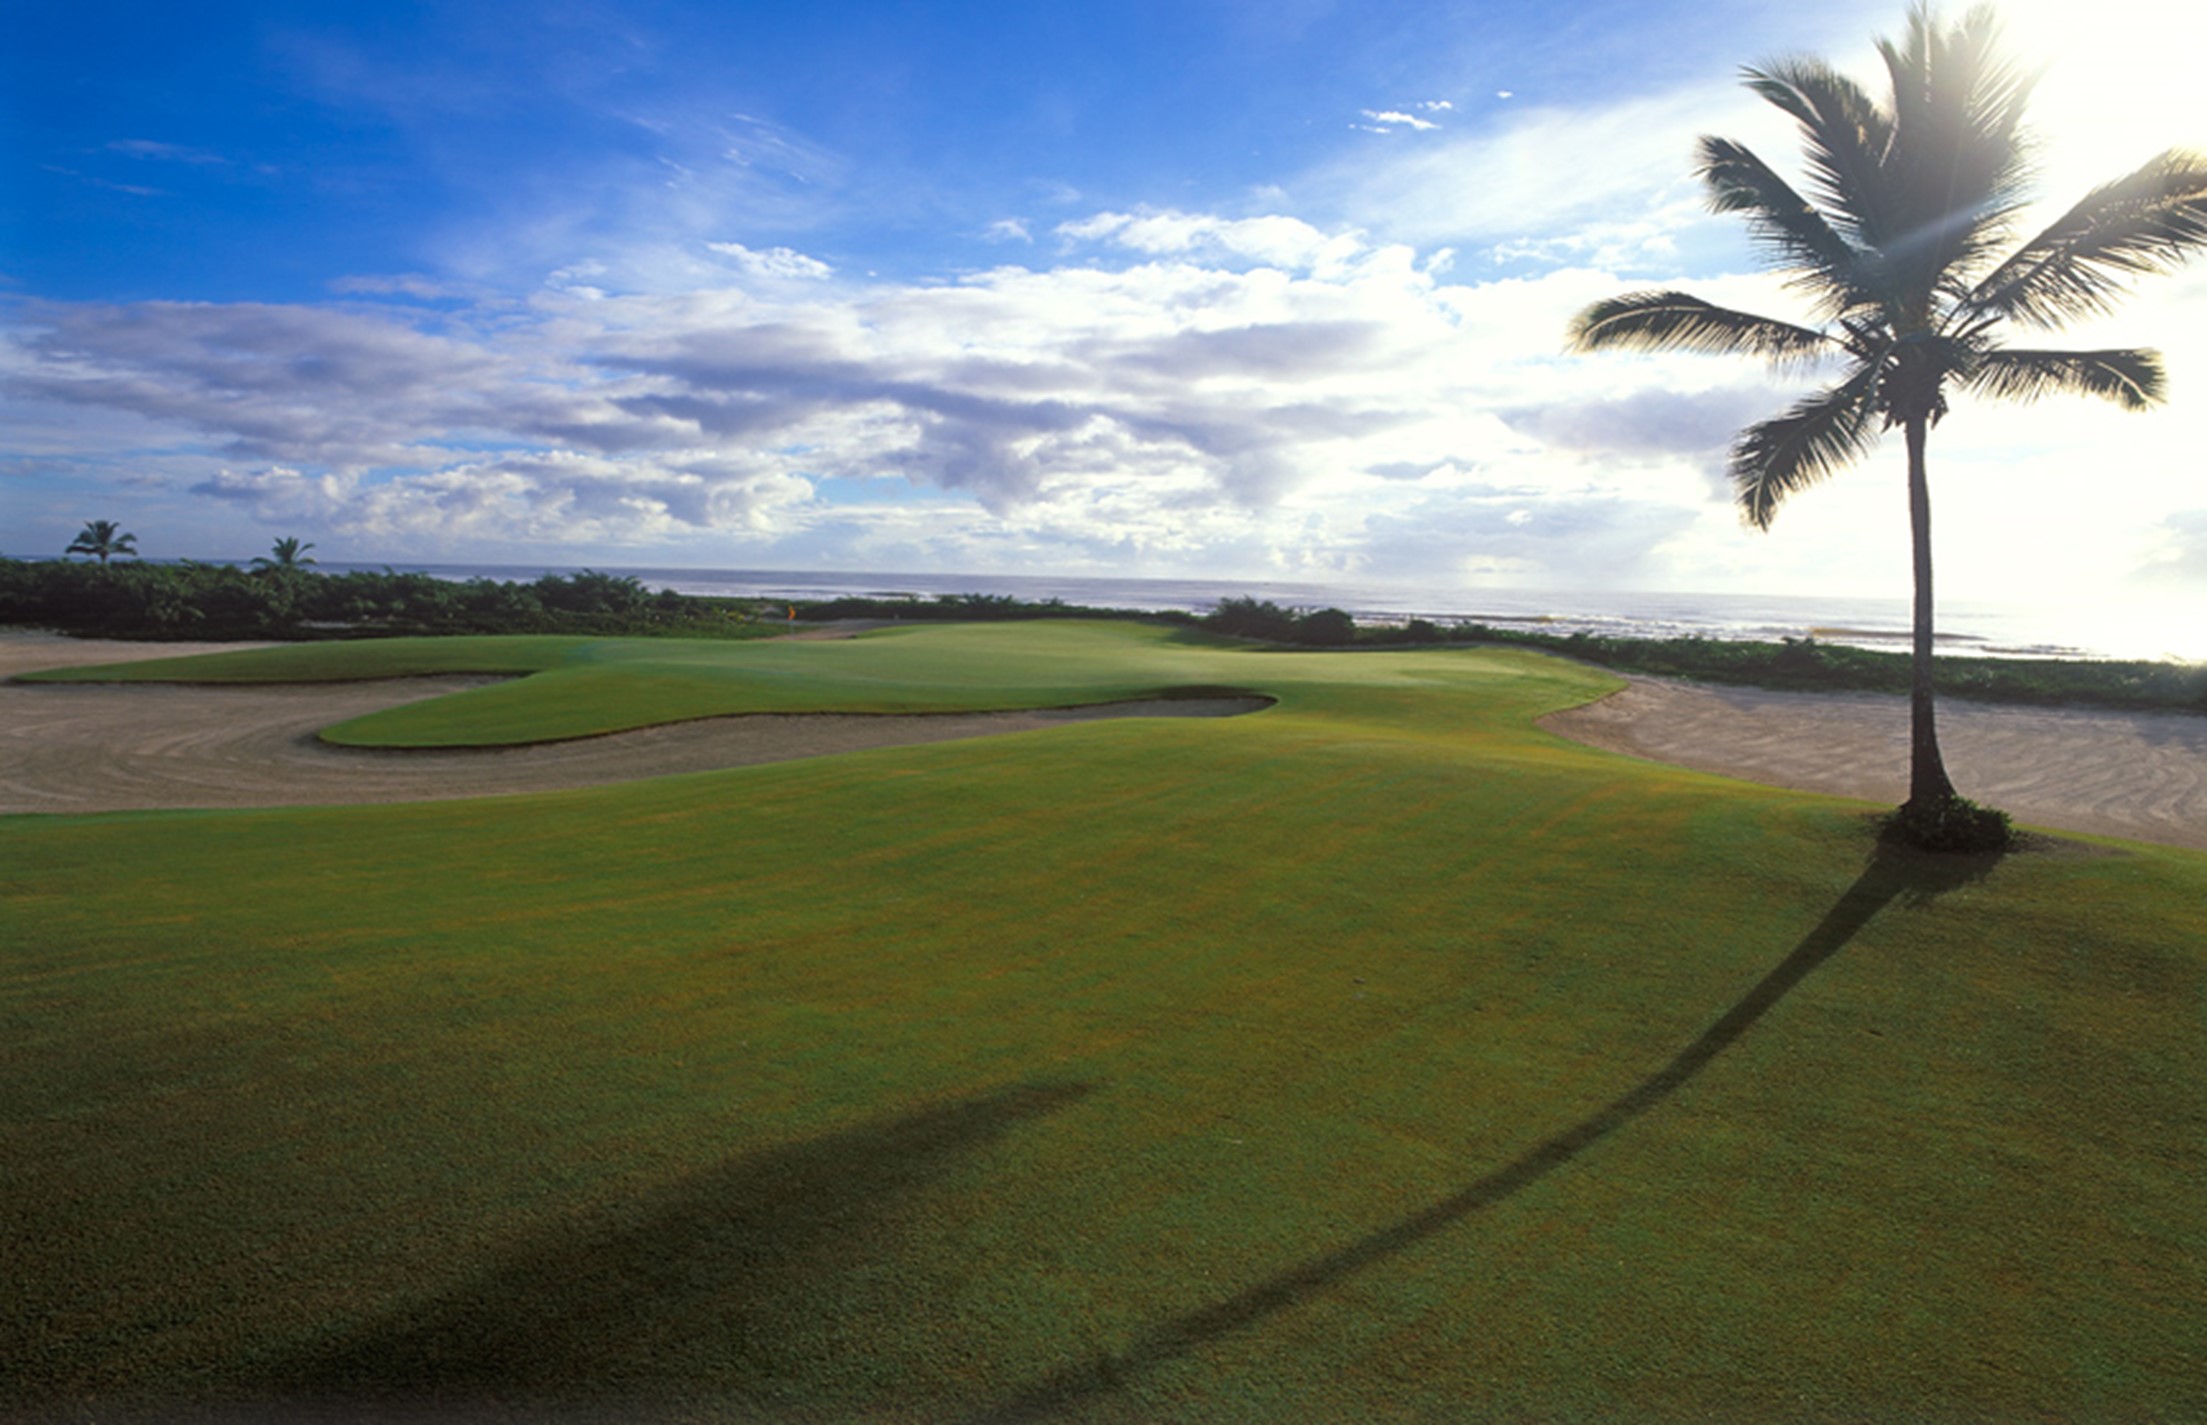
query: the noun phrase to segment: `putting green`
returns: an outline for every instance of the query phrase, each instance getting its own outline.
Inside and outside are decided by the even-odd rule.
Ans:
[[[2206,856],[2077,843],[1960,867],[1874,855],[1862,807],[1612,758],[1536,732],[1532,719],[1612,686],[1584,668],[1503,652],[1265,653],[1121,625],[920,628],[842,643],[707,645],[488,640],[237,656],[266,675],[425,671],[419,660],[537,675],[354,725],[356,741],[496,743],[725,711],[1035,706],[1231,687],[1277,698],[1265,714],[1211,722],[1117,722],[516,799],[341,809],[0,819],[0,1153],[11,1220],[0,1264],[0,1401],[44,1412],[150,1403],[571,1404],[650,1414],[962,1417],[2172,1418],[2196,1409],[2207,1377]]]

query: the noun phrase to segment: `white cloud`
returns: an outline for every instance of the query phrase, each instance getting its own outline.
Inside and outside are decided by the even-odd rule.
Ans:
[[[758,251],[736,242],[708,242],[706,248],[728,259],[741,271],[750,276],[775,280],[823,280],[834,274],[830,265],[786,247],[779,247]]]
[[[17,486],[48,479],[40,450],[74,451],[73,488],[154,477],[179,528],[200,508],[377,552],[647,551],[664,562],[1282,575],[1353,574],[1368,580],[1901,591],[1907,584],[1894,448],[1793,501],[1768,536],[1742,532],[1722,481],[1723,447],[1739,424],[1780,410],[1808,381],[1713,357],[1568,357],[1564,325],[1584,303],[1642,284],[1555,246],[1556,267],[1451,279],[1441,256],[1273,212],[1250,217],[1147,210],[1099,213],[1057,228],[1070,250],[1052,267],[1007,265],[939,282],[830,282],[801,251],[724,244],[716,280],[676,290],[621,290],[603,264],[576,261],[530,303],[491,302],[404,277],[352,281],[355,295],[438,296],[440,304],[44,304],[18,308],[0,354],[10,428],[39,434]],[[2197,565],[2196,400],[2141,418],[2070,402],[2022,412],[1959,404],[1933,446],[1947,596],[2117,583],[2142,566],[2179,580]],[[2178,382],[2207,383],[2207,271],[2132,313],[2146,335],[2166,335]],[[1776,278],[1750,274],[1683,279],[1712,300],[1783,314],[1792,306]],[[2122,471],[2122,500],[2075,501],[2078,471]]]
[[[1403,129],[1418,131],[1436,130],[1441,126],[1437,123],[1400,110],[1366,110],[1361,111],[1368,123],[1352,126],[1374,133],[1391,133]]]
[[[1335,268],[1370,251],[1362,236],[1353,232],[1329,234],[1298,218],[1276,215],[1239,219],[1170,211],[1108,212],[1058,225],[1058,235],[1079,241],[1104,241],[1150,255],[1204,254],[1215,258],[1243,258],[1295,270]]]
[[[811,501],[811,484],[773,469],[749,468],[710,452],[673,452],[648,460],[625,460],[557,450],[497,456],[375,480],[355,473],[306,474],[280,465],[242,472],[224,469],[189,488],[192,494],[242,505],[263,525],[332,531],[364,544],[400,542],[412,548],[493,547],[503,542],[547,546],[663,539],[711,531],[741,533],[769,528],[778,514]]]
[[[730,262],[761,281],[812,276],[802,244],[827,226],[859,218],[862,200],[851,190],[851,161],[791,128],[696,101],[671,100],[603,116],[634,131],[635,146],[583,151],[556,174],[490,175],[469,168],[438,176],[481,197],[423,232],[403,260],[459,281],[513,292],[536,286],[545,273],[593,263],[602,271],[586,284],[604,292],[689,290],[726,282]],[[878,222],[884,195],[869,192],[863,205],[866,218]],[[741,242],[729,238],[732,214],[742,222]],[[764,270],[749,272],[742,254],[749,254]],[[741,253],[714,250],[721,242]]]
[[[1790,122],[1723,72],[1667,90],[1626,95],[1608,103],[1575,107],[1513,104],[1464,120],[1413,145],[1367,150],[1326,163],[1293,185],[1306,206],[1347,215],[1369,232],[1422,247],[1447,243],[1481,247],[1506,261],[1533,260],[1644,269],[1676,264],[1682,243],[1707,244],[1712,231],[1726,263],[1749,260],[1744,236],[1707,216],[1692,170],[1696,138],[1711,131],[1739,138],[1778,163],[1796,149]]]
[[[329,282],[329,289],[337,294],[403,297],[423,301],[436,301],[486,295],[479,289],[472,289],[448,283],[417,273],[380,275],[369,274],[340,277]]]
[[[399,459],[417,432],[504,426],[512,417],[484,406],[482,392],[497,385],[506,363],[472,341],[422,331],[403,320],[304,306],[153,302],[137,304],[31,304],[25,313],[36,326],[18,338],[23,356],[8,380],[17,393],[88,407],[123,410],[216,437],[230,453],[299,462],[357,464]]]
[[[1697,92],[1627,102],[1604,110],[1516,109],[1492,124],[1315,174],[1310,184],[1344,211],[1357,213],[1379,230],[1414,243],[1548,239],[1576,233],[1583,222],[1616,222],[1623,213],[1637,217],[1653,202],[1694,201],[1689,176],[1692,141],[1707,113],[1707,97]]]
[[[1120,270],[1003,268],[948,285],[619,295],[579,290],[582,265],[526,312],[353,311],[260,305],[45,306],[14,340],[9,386],[18,399],[133,415],[174,432],[179,487],[277,521],[360,533],[490,539],[501,523],[522,540],[636,543],[713,529],[770,540],[814,539],[849,512],[824,513],[809,493],[820,480],[852,491],[908,491],[930,510],[938,546],[949,523],[978,540],[990,530],[1199,563],[1216,540],[1256,548],[1256,526],[1279,520],[1371,462],[1470,450],[1510,435],[1454,409],[1466,363],[1427,364],[1457,321],[1410,253],[1323,234],[1294,220],[1106,215],[1088,227],[1125,247],[1267,256],[1299,265],[1238,270],[1172,256]]]

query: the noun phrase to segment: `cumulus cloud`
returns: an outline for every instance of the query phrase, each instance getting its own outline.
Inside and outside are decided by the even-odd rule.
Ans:
[[[257,516],[271,523],[300,524],[316,528],[345,523],[348,501],[358,482],[350,477],[328,473],[310,476],[290,467],[270,466],[254,471],[235,471],[225,467],[188,487],[191,494],[247,507]]]
[[[1362,110],[1363,123],[1350,124],[1351,128],[1373,133],[1388,134],[1403,131],[1433,131],[1442,126],[1433,116],[1447,113],[1454,108],[1453,102],[1445,100],[1426,100],[1395,108]]]
[[[1673,269],[1679,261],[1679,230],[1699,217],[1696,205],[1681,193],[1669,201],[1651,203],[1645,211],[1623,219],[1586,221],[1575,231],[1560,234],[1515,236],[1493,243],[1487,252],[1498,265],[1581,266],[1622,272]]]
[[[1301,271],[1337,265],[1367,253],[1367,244],[1354,232],[1329,234],[1297,218],[1275,215],[1238,219],[1173,211],[1143,211],[1134,213],[1107,212],[1059,225],[1057,232],[1065,238],[1088,242],[1104,242],[1150,255],[1202,254],[1214,258],[1245,259]]]
[[[1406,129],[1414,131],[1430,131],[1441,127],[1437,122],[1398,110],[1366,110],[1361,111],[1366,123],[1351,126],[1367,132],[1384,134]]]
[[[627,131],[617,145],[580,145],[555,173],[501,173],[479,167],[479,154],[431,171],[446,187],[476,196],[450,209],[411,240],[406,261],[454,280],[513,294],[543,283],[547,272],[566,272],[565,285],[608,293],[691,291],[726,284],[732,271],[749,280],[798,280],[825,275],[808,264],[829,265],[803,246],[825,228],[885,220],[896,195],[854,191],[853,165],[846,156],[795,129],[755,115],[731,113],[720,103],[677,94],[650,96],[595,115],[596,122]],[[422,159],[436,166],[447,156],[434,149]]]
[[[888,515],[849,509],[912,491],[939,541],[951,511],[967,539],[1015,529],[1085,549],[1144,549],[1200,562],[1205,545],[1260,546],[1255,525],[1297,521],[1372,465],[1476,461],[1516,440],[1502,424],[1467,410],[1480,328],[1413,254],[1285,219],[1108,213],[1076,226],[1093,240],[1146,258],[1126,267],[1000,268],[948,284],[835,287],[813,280],[667,294],[604,292],[579,263],[525,309],[492,302],[450,308],[157,303],[35,306],[7,346],[4,384],[17,402],[134,417],[171,435],[178,488],[271,521],[356,532],[606,543],[647,542],[713,530],[770,541],[821,539],[830,527],[881,529]],[[347,284],[359,294],[421,296],[446,290],[396,277]],[[739,249],[760,270],[814,276],[801,254]],[[1323,535],[1272,546],[1281,558],[1319,559]],[[813,492],[833,481],[846,507],[829,512]]]
[[[71,481],[157,478],[173,499],[309,535],[347,532],[366,550],[647,549],[670,561],[898,568],[1062,568],[1687,587],[1813,567],[1843,588],[1880,575],[1904,533],[1883,481],[1844,482],[1772,537],[1743,538],[1719,475],[1730,434],[1786,402],[1751,366],[1692,356],[1568,358],[1561,346],[1572,312],[1627,285],[1615,272],[1576,265],[1495,280],[1449,280],[1436,257],[1283,216],[1110,211],[1063,225],[1057,266],[1008,265],[936,282],[826,281],[802,252],[728,244],[716,283],[673,291],[625,291],[583,262],[525,302],[474,298],[405,277],[357,279],[349,295],[415,300],[308,304],[46,303],[14,307],[0,341],[0,394],[12,429],[82,456]],[[2012,555],[2020,515],[1972,505],[2015,440],[2043,464],[2079,447],[2069,420],[1970,425],[1979,453],[1951,437],[1961,413],[1940,432],[1941,509],[1948,528],[1997,528]],[[1743,276],[1690,284],[1716,301],[1783,312],[1777,283]],[[2178,520],[2161,537],[2170,570],[2195,564],[2193,529]],[[2095,549],[2126,538],[2113,514]],[[2130,451],[2093,426],[2092,449]],[[1974,574],[1966,548],[1941,566]]]
[[[709,250],[726,258],[739,270],[752,277],[789,280],[821,280],[831,276],[834,270],[830,265],[786,247],[777,247],[761,251],[733,242],[711,242],[706,245]]]
[[[1656,553],[1665,542],[1693,525],[1694,511],[1676,504],[1610,491],[1539,498],[1518,490],[1473,487],[1467,490],[1425,493],[1403,506],[1367,516],[1356,533],[1359,572],[1381,568],[1397,579],[1408,578],[1448,585],[1500,585],[1631,589],[1658,582],[1669,574]]]
[[[1653,388],[1560,403],[1511,408],[1497,412],[1508,424],[1551,445],[1568,450],[1639,455],[1720,456],[1744,425],[1779,414],[1787,403],[1763,385],[1690,392]]]
[[[640,383],[618,403],[633,416],[683,422],[700,438],[803,447],[807,465],[847,479],[892,475],[936,489],[963,491],[998,514],[1031,503],[1080,498],[1077,488],[1099,480],[1202,487],[1231,502],[1265,504],[1300,482],[1317,452],[1406,418],[1358,389],[1391,360],[1384,331],[1334,318],[1330,283],[1286,288],[1261,275],[1155,266],[1118,274],[1082,269],[1044,274],[1009,268],[949,289],[892,289],[843,309],[789,310],[733,327],[663,304],[649,323],[624,313],[627,331],[601,342],[591,359]]]
[[[213,436],[229,454],[305,463],[370,464],[399,459],[420,430],[473,430],[506,422],[482,403],[507,364],[474,343],[421,331],[396,320],[300,305],[147,302],[138,304],[33,304],[26,313],[37,326],[20,343],[30,362],[7,379],[18,393],[73,404],[118,409]]]
[[[711,452],[675,453],[651,461],[619,460],[568,451],[539,451],[480,459],[374,480],[355,473],[308,474],[280,465],[245,472],[224,469],[190,487],[190,493],[247,507],[256,519],[273,526],[327,529],[368,541],[402,540],[411,547],[512,543],[543,545],[663,538],[710,531],[737,532],[767,528],[776,513],[811,500],[811,485],[777,470],[747,467]]]

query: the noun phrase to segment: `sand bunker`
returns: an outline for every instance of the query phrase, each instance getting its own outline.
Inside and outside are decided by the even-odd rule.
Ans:
[[[1939,707],[1940,744],[1950,775],[1965,796],[2008,810],[2019,822],[2207,849],[2207,717],[2185,714],[2025,708],[1946,700]],[[1637,678],[1624,690],[1601,701],[1543,719],[1544,728],[1585,743],[1655,760],[1778,786],[1858,797],[1896,805],[1906,797],[1910,714],[1906,698],[1871,694],[1815,694],[1718,687]]]
[[[1263,699],[1174,700],[1028,712],[915,716],[761,715],[712,719],[572,742],[491,751],[383,752],[329,748],[315,739],[317,729],[369,712],[491,680],[443,677],[272,687],[156,685],[0,685],[0,812],[61,812],[428,800],[578,787],[889,746],[976,737],[1121,716],[1228,716],[1264,707]],[[1951,772],[1964,792],[2035,824],[2207,849],[2207,718],[2183,714],[2002,707],[1951,701],[1941,705],[1941,738]],[[1549,730],[1609,750],[1780,786],[1896,803],[1905,796],[1908,715],[1905,699],[1869,694],[1796,694],[1639,679],[1615,696],[1543,720]],[[0,679],[33,669],[168,656],[257,645],[130,644],[0,632]]]
[[[319,729],[355,716],[497,680],[488,678],[436,677],[254,687],[145,684],[0,684],[0,812],[76,812],[432,800],[572,788],[883,747],[987,736],[1118,717],[1220,717],[1255,711],[1270,704],[1258,698],[1173,699],[1018,712],[902,716],[752,715],[709,719],[575,741],[508,749],[439,751],[378,751],[329,747],[314,737]],[[251,645],[125,644],[12,634],[0,636],[0,678],[33,669],[171,656]]]

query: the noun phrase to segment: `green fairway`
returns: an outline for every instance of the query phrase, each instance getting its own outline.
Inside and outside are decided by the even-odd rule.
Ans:
[[[883,631],[860,639],[762,643],[732,657],[727,642],[707,640],[465,637],[309,645],[33,674],[32,681],[186,681],[250,683],[335,680],[460,672],[535,675],[345,723],[324,735],[341,745],[408,747],[496,746],[565,739],[729,713],[802,712],[909,713],[1049,707],[1186,692],[1244,691],[1190,683],[1208,670],[1247,671],[1247,659],[1221,658],[1215,641],[1120,623],[944,626]]]
[[[1030,707],[1236,688],[1278,700],[1240,719],[1119,721],[523,798],[361,808],[0,818],[0,1407],[97,1419],[141,1405],[585,1406],[622,1419],[2189,1419],[2207,1408],[2207,855],[2050,839],[2000,861],[1944,863],[1875,852],[1867,807],[1635,763],[1548,737],[1532,721],[1616,686],[1604,674],[1521,651],[1269,653],[1128,624],[933,626],[826,644],[463,639],[301,647],[129,670],[131,676],[323,678],[462,669],[535,675],[362,719],[339,736],[370,745],[504,744],[726,712]]]

